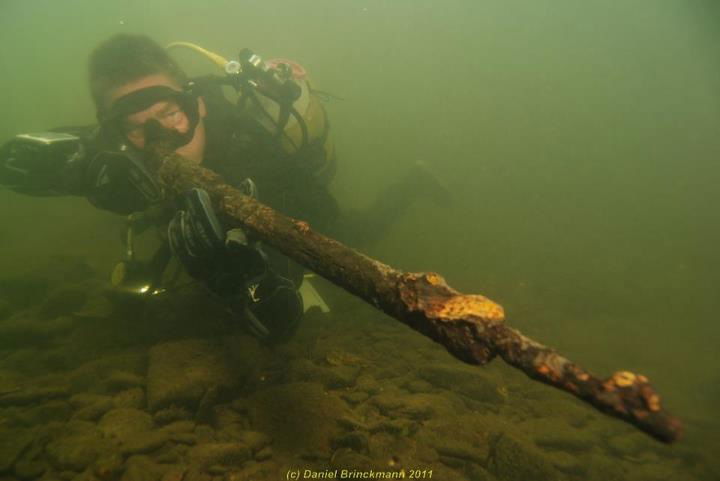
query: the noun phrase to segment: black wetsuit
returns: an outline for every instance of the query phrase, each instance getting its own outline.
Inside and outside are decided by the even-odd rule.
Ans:
[[[213,78],[202,78],[195,81],[207,106],[207,115],[204,120],[206,135],[206,147],[203,165],[217,173],[230,185],[236,186],[249,177],[257,186],[260,201],[288,216],[306,221],[317,231],[330,235],[338,234],[336,228],[339,217],[338,203],[328,190],[329,177],[317,175],[319,170],[326,170],[328,163],[335,159],[326,159],[321,139],[311,142],[294,154],[284,152],[274,132],[269,132],[250,112],[240,109],[228,101]],[[273,253],[271,260],[273,266],[297,282],[299,269],[295,267],[287,273],[287,265],[281,266],[286,260]]]

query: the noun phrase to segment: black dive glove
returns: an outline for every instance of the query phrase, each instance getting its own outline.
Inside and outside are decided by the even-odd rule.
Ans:
[[[192,276],[202,280],[227,303],[234,315],[243,318],[246,328],[259,339],[270,341],[282,341],[290,337],[298,326],[303,310],[302,299],[291,281],[276,274],[268,266],[267,259],[258,242],[250,241],[242,229],[232,229],[226,233],[217,218],[207,193],[200,189],[192,189],[181,198],[179,210],[169,224],[168,235],[171,248]],[[254,184],[246,180],[240,187],[251,196],[255,193]]]

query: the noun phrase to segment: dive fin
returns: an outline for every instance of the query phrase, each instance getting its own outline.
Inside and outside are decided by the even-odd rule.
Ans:
[[[321,296],[312,284],[310,279],[315,276],[312,274],[305,274],[303,281],[300,287],[299,292],[302,297],[304,306],[304,311],[307,312],[311,307],[318,306],[323,313],[330,313],[330,309]]]

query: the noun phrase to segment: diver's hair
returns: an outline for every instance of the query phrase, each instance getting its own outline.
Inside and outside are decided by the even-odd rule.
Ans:
[[[96,47],[89,57],[88,70],[90,91],[97,110],[100,111],[106,109],[107,95],[113,90],[125,84],[149,75],[160,74],[165,74],[180,87],[184,86],[188,80],[187,76],[179,66],[158,43],[144,35],[116,34]]]

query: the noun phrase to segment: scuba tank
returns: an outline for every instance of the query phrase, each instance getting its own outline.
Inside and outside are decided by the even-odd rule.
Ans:
[[[232,86],[238,94],[237,108],[246,110],[257,120],[260,125],[275,137],[283,152],[296,158],[322,184],[328,183],[334,176],[336,155],[333,141],[329,134],[329,121],[322,103],[321,93],[313,89],[305,69],[295,61],[277,58],[265,61],[249,49],[240,50],[237,60],[228,60],[215,53],[188,42],[176,42],[168,45],[168,49],[180,47],[188,48],[200,53],[210,60],[226,74],[221,83]]]

